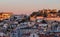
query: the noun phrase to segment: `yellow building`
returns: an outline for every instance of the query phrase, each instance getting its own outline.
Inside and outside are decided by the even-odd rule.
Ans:
[[[37,19],[34,17],[35,16],[31,17],[30,18],[31,21],[35,21]]]
[[[1,12],[0,15],[0,20],[7,19],[11,17],[12,13],[10,12]]]

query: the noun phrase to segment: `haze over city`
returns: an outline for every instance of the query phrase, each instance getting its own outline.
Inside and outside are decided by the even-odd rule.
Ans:
[[[60,4],[60,0],[0,0],[0,12],[13,12],[15,14],[30,14],[34,11],[37,11],[44,8],[46,9],[50,8],[51,9],[60,9],[60,5],[58,4]]]

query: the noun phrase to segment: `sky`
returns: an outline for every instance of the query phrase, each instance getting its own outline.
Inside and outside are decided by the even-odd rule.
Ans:
[[[60,9],[60,0],[0,0],[0,12],[13,12],[15,14],[30,14],[34,11],[37,11],[44,8],[46,9],[50,8],[51,9]]]

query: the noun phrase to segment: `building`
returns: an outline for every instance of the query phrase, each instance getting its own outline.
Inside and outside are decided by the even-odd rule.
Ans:
[[[11,17],[13,13],[9,12],[1,12],[0,15],[0,20],[2,20],[7,19]]]

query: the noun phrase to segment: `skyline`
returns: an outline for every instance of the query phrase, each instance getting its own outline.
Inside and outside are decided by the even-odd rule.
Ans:
[[[44,8],[46,9],[50,8],[48,9],[60,9],[60,4],[59,6],[60,2],[59,3],[60,0],[0,0],[0,12],[14,12],[16,14],[29,14],[33,12],[33,11],[37,11]]]

